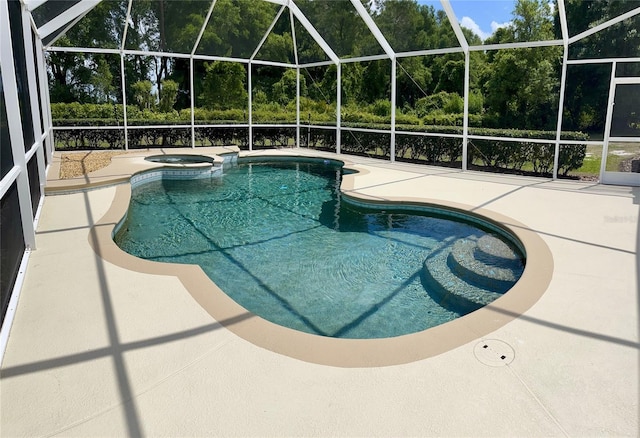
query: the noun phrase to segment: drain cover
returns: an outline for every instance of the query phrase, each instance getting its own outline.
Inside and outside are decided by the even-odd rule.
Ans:
[[[478,343],[474,348],[474,356],[482,363],[489,366],[496,367],[504,366],[509,364],[515,359],[515,351],[510,345],[502,341],[494,339],[487,340],[484,340]]]

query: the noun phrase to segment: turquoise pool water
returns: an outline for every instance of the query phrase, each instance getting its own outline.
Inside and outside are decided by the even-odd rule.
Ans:
[[[134,187],[127,217],[115,236],[116,243],[124,250],[138,257],[161,262],[198,264],[221,289],[246,309],[274,323],[317,335],[347,338],[372,338],[389,337],[416,332],[450,321],[493,300],[517,281],[524,267],[524,257],[514,244],[483,225],[443,213],[435,214],[397,206],[373,207],[346,200],[339,191],[342,168],[334,162],[316,160],[303,162],[285,161],[243,162],[224,170],[223,176],[188,180],[157,180]],[[478,280],[471,275],[465,279],[465,270],[478,268],[473,264],[495,268],[499,274],[509,271],[508,278]],[[490,249],[480,253],[483,243]]]

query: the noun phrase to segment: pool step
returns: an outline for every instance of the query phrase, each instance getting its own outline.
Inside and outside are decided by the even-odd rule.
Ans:
[[[485,235],[478,239],[474,254],[476,259],[490,265],[499,265],[503,267],[514,269],[520,269],[522,265],[521,259],[517,253],[505,243],[496,237],[491,235]]]
[[[478,253],[486,254],[478,250],[478,241],[467,239],[456,241],[448,257],[448,264],[451,269],[458,277],[465,278],[466,281],[482,288],[488,289],[496,292],[503,293],[512,287],[519,277],[522,271],[517,269],[516,263],[511,263],[512,267],[501,267],[505,265],[496,259],[498,257],[478,257]],[[490,262],[482,261],[486,260]]]
[[[523,266],[517,255],[506,245],[497,238],[490,236],[485,236],[479,239],[471,238],[459,240],[452,245],[443,248],[425,261],[423,272],[423,283],[427,291],[433,299],[445,308],[464,314],[474,311],[492,302],[513,286],[523,271]]]

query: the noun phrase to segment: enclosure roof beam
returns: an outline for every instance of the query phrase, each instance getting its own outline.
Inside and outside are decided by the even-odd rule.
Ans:
[[[640,57],[635,57],[631,58],[595,58],[579,59],[567,60],[567,64],[574,65],[597,64],[623,63],[640,63]]]
[[[23,0],[24,3],[29,11],[32,11],[43,4],[49,0]]]
[[[285,5],[282,5],[271,24],[263,36],[261,40],[255,49],[250,58],[250,60],[253,60],[267,39],[285,9]]]
[[[395,52],[386,39],[378,27],[375,23],[373,19],[364,7],[360,0],[351,0],[352,5],[353,5],[360,16],[367,26],[369,30],[373,35],[379,44],[390,59],[395,59]]]
[[[38,33],[41,39],[43,39],[49,35],[75,20],[79,17],[83,16],[100,3],[102,0],[85,0],[78,3],[43,25],[38,29]]]
[[[592,35],[600,31],[616,24],[627,19],[636,15],[640,14],[640,6],[619,16],[598,25],[581,33],[569,38],[569,44],[575,43],[575,42]]]
[[[449,0],[441,0],[441,3],[460,45],[466,54],[469,50],[469,46],[465,36],[464,35]]]
[[[324,66],[335,65],[334,61],[328,60],[324,60],[326,61],[309,62],[311,63],[300,64],[299,66],[303,68],[310,68]]]
[[[307,31],[310,35],[322,49],[332,61],[336,64],[340,64],[340,58],[336,54],[326,42],[295,3],[293,0],[287,0],[289,8]],[[268,0],[268,1],[276,2],[272,0]]]
[[[125,49],[126,41],[129,25],[133,0],[129,0],[128,3],[123,33],[120,50],[124,50]]]
[[[291,31],[294,54],[294,60],[295,64],[299,67],[299,63],[298,50],[297,40],[294,23],[294,19],[293,12],[289,8],[289,12]]]
[[[568,27],[566,17],[566,11],[565,7],[564,0],[557,0],[558,13],[559,15],[562,35],[563,43],[564,45],[568,45],[569,39]]]
[[[469,49],[471,51],[484,51],[504,49],[524,48],[545,47],[556,46],[560,46],[564,45],[564,40],[548,40],[546,41],[516,42],[510,43],[490,44],[478,46],[470,46]]]
[[[216,4],[216,0],[212,0],[212,2],[209,8],[209,9],[202,26],[194,44],[192,51],[191,50],[191,55],[194,55],[195,53],[208,24],[214,8]]]
[[[370,55],[358,57],[348,58],[342,58],[341,61],[342,64],[360,62],[365,62],[378,60],[395,59],[386,54],[381,54],[379,55]]]
[[[65,35],[68,30],[70,29],[86,15],[89,11],[88,11],[84,13],[85,14],[79,16],[65,26],[63,30],[56,34],[54,31],[54,36],[48,41],[42,39],[43,45],[46,41],[46,47],[50,46],[55,43],[58,39]]]
[[[56,46],[48,47],[45,49],[49,52],[78,53],[91,53],[114,54],[119,54],[121,50],[119,49],[100,48],[76,47]]]
[[[439,55],[453,53],[458,53],[463,52],[463,48],[457,46],[457,47],[437,49],[431,49],[396,53],[396,58],[401,58],[423,56]]]

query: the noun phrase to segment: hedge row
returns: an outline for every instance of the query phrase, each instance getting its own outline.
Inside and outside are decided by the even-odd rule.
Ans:
[[[100,126],[118,126],[123,124],[124,112],[122,104],[82,104],[76,103],[55,103],[51,104],[52,118],[55,126],[68,126],[79,121],[89,121]],[[179,124],[191,123],[191,109],[176,110],[165,112],[153,111],[149,109],[140,110],[136,105],[126,105],[128,125],[145,125],[150,123]],[[194,108],[194,118],[195,122],[216,123],[248,123],[248,113],[246,109],[215,110],[204,108]],[[404,125],[424,125],[463,126],[463,114],[430,114],[422,118],[398,111],[396,111],[396,123]],[[295,122],[297,113],[294,108],[267,104],[263,105],[255,105],[253,111],[253,121],[258,123]],[[390,115],[383,116],[364,111],[357,107],[343,106],[341,118],[343,123],[373,124],[390,124],[391,119]],[[327,108],[329,112],[318,112],[312,106],[302,110],[301,117],[304,124],[310,114],[313,120],[334,123],[335,109]],[[482,125],[482,116],[475,114],[469,114],[469,125],[478,126]]]
[[[505,170],[520,173],[526,172],[538,175],[550,175],[553,170],[555,145],[526,142],[513,142],[501,140],[470,139],[468,143],[468,161],[472,167],[494,170]],[[462,158],[462,139],[454,137],[397,134],[395,144],[395,160],[460,167]],[[367,132],[344,129],[341,132],[341,153],[390,158],[390,134]],[[586,155],[586,144],[560,145],[558,173],[566,177],[570,171],[581,167]],[[551,139],[555,138],[555,132],[543,131],[505,130],[482,128],[471,129],[473,135]],[[309,141],[303,136],[302,142],[305,146],[325,150],[335,150],[335,130],[327,129],[311,128],[308,135]],[[461,134],[461,128],[436,126],[423,127],[401,126],[397,130],[407,132],[436,132],[444,134]],[[562,139],[582,141],[587,140],[587,135],[579,132],[563,132]],[[378,125],[376,129],[388,129],[387,125]],[[349,124],[354,128],[362,127],[355,124]]]
[[[303,147],[327,151],[335,152],[337,143],[336,130],[334,129],[310,128],[301,129],[301,146]]]
[[[554,145],[533,143],[528,142],[518,143],[500,141],[475,139],[468,142],[468,159],[471,164],[492,169],[505,169],[520,172],[525,166],[532,168],[532,172],[537,175],[550,175],[553,170],[555,150]],[[558,163],[558,173],[566,177],[570,171],[582,167],[586,154],[586,145],[560,145]]]
[[[51,110],[54,126],[72,126],[76,123],[90,122],[95,126],[118,126],[123,124],[124,117],[122,104],[82,104],[75,102],[73,103],[51,103]],[[191,112],[189,108],[178,111],[160,112],[147,109],[141,110],[136,106],[127,104],[127,125],[145,125],[151,123],[161,124],[190,123],[191,119]],[[219,110],[212,110],[204,108],[194,108],[194,117],[195,121],[209,121],[237,123],[247,122],[247,111],[241,109]]]
[[[554,145],[500,140],[470,139],[468,145],[468,160],[470,166],[501,171],[530,172],[537,175],[548,175],[553,171]],[[425,132],[461,135],[461,127],[400,125],[397,128],[395,158],[400,161],[410,161],[459,167],[462,157],[462,139],[458,137],[411,135]],[[350,129],[365,127],[388,131],[390,126],[352,123],[346,123],[341,132],[341,153],[384,158],[390,159],[390,133],[369,132]],[[124,145],[124,131],[120,129],[61,129],[55,131],[56,148],[61,150],[70,149],[122,149]],[[170,147],[191,146],[191,129],[174,127],[128,129],[129,148]],[[249,147],[248,128],[242,127],[201,126],[195,129],[195,146],[236,145],[243,149]],[[253,131],[253,145],[258,148],[287,147],[296,143],[296,128],[256,127]],[[301,146],[311,148],[335,151],[336,139],[336,129],[310,128],[301,127]],[[559,173],[566,176],[570,171],[580,168],[586,155],[586,144],[561,145],[559,157]],[[555,132],[506,130],[475,128],[469,130],[472,135],[530,138],[555,138]],[[587,138],[585,134],[568,132],[562,134],[564,139],[583,141]],[[77,121],[77,126],[97,126],[89,121]]]
[[[469,163],[492,169],[505,169],[519,172],[526,168],[537,175],[550,175],[553,169],[555,150],[555,145],[527,142],[521,142],[517,143],[500,140],[476,139],[470,139],[468,143],[468,157]],[[566,177],[570,171],[582,167],[586,154],[586,144],[566,145],[561,144],[559,150],[558,173]],[[556,135],[555,131],[509,130],[503,130],[480,128],[470,129],[471,135],[515,137],[520,138],[555,139]],[[588,140],[588,135],[581,132],[563,132],[561,138],[574,141],[584,141]]]
[[[287,147],[295,145],[296,137],[296,128],[287,128],[269,127],[267,128],[262,127],[258,128],[253,128],[253,147],[260,149],[278,147]]]
[[[124,149],[124,130],[110,129],[62,129],[55,131],[56,149],[61,150],[84,149]],[[160,128],[143,128],[129,129],[127,135],[130,148],[177,147],[191,147],[191,128],[168,128],[162,127]],[[213,146],[236,145],[242,149],[248,149],[248,129],[244,127],[208,127],[197,127],[194,132],[196,146]],[[261,127],[253,129],[253,145],[258,148],[285,147],[295,144],[296,134],[296,128]]]

